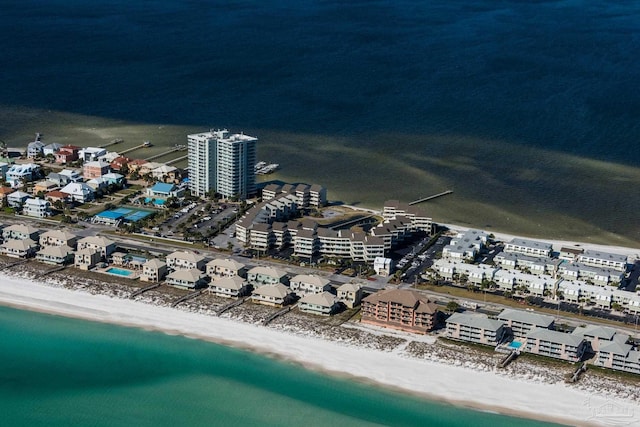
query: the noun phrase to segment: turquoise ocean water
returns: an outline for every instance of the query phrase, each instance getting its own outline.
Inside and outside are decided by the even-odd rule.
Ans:
[[[2,426],[198,426],[202,425],[221,426],[361,426],[384,425],[409,426],[502,426],[539,427],[551,424],[474,411],[427,401],[342,379],[334,378],[305,370],[297,365],[214,344],[181,337],[0,307],[0,413]]]

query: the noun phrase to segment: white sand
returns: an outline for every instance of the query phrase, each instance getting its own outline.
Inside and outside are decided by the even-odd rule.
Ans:
[[[157,330],[223,343],[289,359],[313,368],[344,374],[440,399],[475,407],[499,411],[503,413],[524,414],[536,419],[554,419],[577,425],[619,425],[621,419],[628,425],[640,425],[640,411],[633,402],[579,391],[562,384],[553,385],[510,379],[487,372],[408,358],[397,352],[386,352],[359,348],[355,346],[287,333],[263,327],[138,302],[43,285],[24,279],[0,275],[0,304],[92,320]]]

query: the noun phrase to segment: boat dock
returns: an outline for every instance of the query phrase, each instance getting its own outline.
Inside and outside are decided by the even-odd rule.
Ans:
[[[128,149],[124,150],[118,153],[121,155],[121,156],[127,153],[143,148],[149,147],[152,145],[147,141],[145,141],[145,142],[141,144]]]
[[[175,147],[169,150],[164,152],[144,159],[144,160],[149,161],[159,158],[177,151],[181,151],[186,150],[186,146],[184,145],[176,145]]]
[[[106,148],[110,146],[118,144],[124,142],[124,139],[114,139],[108,143],[100,145],[99,144],[99,148]]]
[[[170,165],[186,159],[188,158],[188,155],[185,155],[169,161],[165,162],[166,165]]]
[[[448,190],[434,195],[419,199],[408,203],[409,205],[413,205],[437,198],[447,195],[452,194],[454,190]]]

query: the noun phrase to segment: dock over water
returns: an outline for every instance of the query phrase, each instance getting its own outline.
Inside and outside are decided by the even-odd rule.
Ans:
[[[409,203],[407,204],[411,205],[414,205],[420,203],[437,198],[447,195],[452,194],[454,190],[449,190],[430,196],[416,200]]]

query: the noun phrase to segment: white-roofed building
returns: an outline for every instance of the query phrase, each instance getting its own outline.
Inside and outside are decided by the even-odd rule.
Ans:
[[[78,241],[78,250],[88,249],[92,249],[96,250],[100,254],[103,259],[105,259],[115,251],[116,247],[115,242],[105,237],[99,236],[89,236],[84,238],[83,238]]]
[[[464,341],[494,346],[500,343],[504,339],[506,332],[505,323],[499,320],[489,319],[485,314],[453,313],[446,321],[446,335],[450,338]]]
[[[69,195],[70,199],[78,203],[85,203],[94,200],[95,196],[95,190],[85,183],[75,182],[71,182],[62,188],[60,191]]]
[[[296,293],[299,296],[310,294],[316,294],[328,291],[331,289],[331,284],[329,280],[315,275],[299,274],[290,279],[289,285],[292,291]]]
[[[304,312],[321,315],[329,316],[333,314],[337,311],[338,307],[336,296],[328,292],[325,291],[320,293],[312,293],[304,295],[299,302],[299,309]]]
[[[289,278],[286,272],[272,267],[266,267],[258,266],[251,269],[247,272],[247,281],[256,288],[266,285],[274,285],[278,283],[288,285],[289,283]]]
[[[237,298],[248,294],[250,287],[242,277],[235,275],[237,276],[226,276],[219,278],[217,278],[210,284],[209,291],[219,296],[230,298]]]
[[[253,291],[251,298],[254,303],[268,305],[277,307],[281,307],[289,302],[292,294],[289,288],[281,283],[277,283],[275,284],[267,284],[259,287]]]
[[[214,278],[231,277],[235,276],[246,277],[246,265],[230,258],[226,259],[221,259],[217,258],[210,261],[206,264],[206,272],[209,277]]]
[[[162,281],[168,272],[167,266],[165,262],[157,258],[153,258],[145,262],[142,267],[142,273],[140,276],[140,281],[153,282],[158,282]]]
[[[550,257],[552,253],[552,244],[528,239],[518,238],[514,238],[509,242],[505,243],[504,251],[507,252],[522,253],[520,254],[542,257]]]
[[[585,250],[585,252],[578,256],[578,261],[586,265],[598,267],[607,267],[622,271],[626,271],[627,267],[627,256],[624,255],[593,250]]]
[[[51,204],[49,201],[37,198],[28,198],[24,203],[23,210],[23,214],[27,216],[38,218],[45,218],[51,215]]]
[[[497,316],[497,319],[503,321],[510,330],[515,338],[520,339],[524,339],[530,331],[540,328],[543,329],[552,329],[554,325],[554,318],[551,316],[519,310],[505,309]]]
[[[49,264],[60,265],[65,265],[73,262],[74,258],[74,253],[73,249],[65,245],[60,246],[44,246],[37,252],[36,256],[36,260]]]
[[[526,343],[524,349],[527,352],[572,362],[577,362],[581,360],[584,354],[588,349],[588,343],[583,337],[571,334],[541,328],[537,328],[528,332],[526,336]]]
[[[169,285],[186,289],[194,289],[202,287],[206,285],[206,275],[201,270],[194,268],[189,269],[179,269],[169,273],[166,277],[166,283]]]
[[[166,261],[167,267],[171,269],[195,269],[202,270],[205,265],[205,258],[201,255],[190,252],[182,251],[176,251],[166,256]]]

